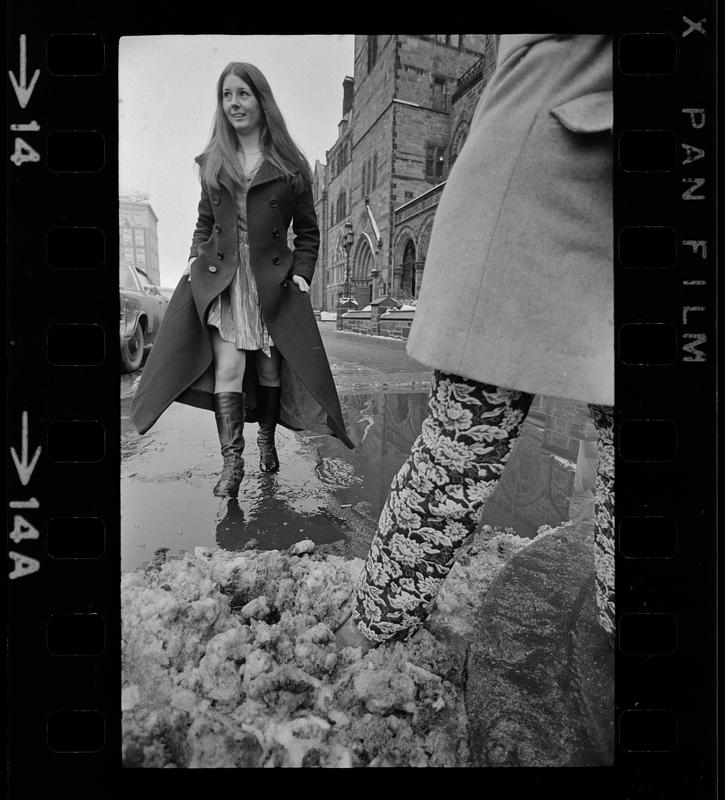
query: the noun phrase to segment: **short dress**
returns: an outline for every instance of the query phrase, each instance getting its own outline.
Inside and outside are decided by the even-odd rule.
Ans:
[[[217,328],[222,339],[235,344],[238,349],[247,350],[262,350],[267,357],[271,357],[270,349],[274,344],[265,325],[255,279],[253,275],[250,262],[246,213],[246,200],[248,188],[258,169],[259,165],[245,176],[244,184],[236,186],[235,195],[238,240],[239,266],[231,284],[214,299],[210,307],[207,318],[207,324]]]

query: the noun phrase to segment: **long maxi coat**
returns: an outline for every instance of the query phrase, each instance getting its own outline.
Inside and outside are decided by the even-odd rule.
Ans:
[[[467,139],[449,175],[435,215],[416,312],[407,347],[410,356],[428,366],[500,387],[608,405],[614,401],[612,174],[612,46],[610,37],[597,35],[524,34],[500,37],[497,66],[474,112]]]
[[[311,186],[298,175],[293,181],[265,159],[247,190],[247,220],[250,260],[266,325],[281,356],[281,396],[280,423],[295,430],[307,429],[326,432],[340,439],[349,448],[354,447],[346,432],[339,401],[308,293],[302,293],[290,279],[296,273],[311,283],[320,242]],[[131,419],[140,433],[147,432],[173,400],[213,411],[214,382],[211,337],[205,320],[212,300],[230,284],[239,265],[234,187],[231,179],[222,176],[219,187],[202,186],[197,225],[193,237],[190,258],[196,259],[190,264],[191,282],[183,274],[174,292],[140,380],[131,408]],[[257,377],[253,359],[247,359],[243,388],[247,396],[246,419],[255,422]],[[287,245],[287,231],[291,220],[295,235],[293,252]]]

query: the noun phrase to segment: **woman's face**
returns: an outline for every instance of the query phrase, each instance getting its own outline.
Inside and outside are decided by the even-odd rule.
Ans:
[[[259,130],[262,116],[261,109],[248,84],[234,74],[230,74],[225,77],[222,87],[222,102],[224,114],[233,128],[237,133],[245,136]]]

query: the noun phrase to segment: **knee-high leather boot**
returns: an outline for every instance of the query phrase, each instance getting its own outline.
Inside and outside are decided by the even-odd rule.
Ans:
[[[219,480],[213,490],[213,495],[221,497],[237,497],[241,481],[244,475],[244,460],[242,456],[245,444],[243,436],[245,413],[245,395],[240,392],[222,392],[213,394],[215,415],[222,455],[224,460],[222,472]]]
[[[279,461],[275,446],[275,435],[276,425],[279,418],[281,388],[258,385],[257,390],[258,418],[259,428],[257,440],[260,454],[260,472],[275,472],[279,470]]]

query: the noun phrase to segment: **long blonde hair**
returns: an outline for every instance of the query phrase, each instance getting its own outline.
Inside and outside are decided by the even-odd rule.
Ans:
[[[223,171],[236,182],[242,183],[243,175],[237,154],[238,139],[223,110],[223,84],[226,77],[233,74],[247,83],[259,104],[261,113],[260,144],[264,157],[290,178],[298,192],[302,187],[302,181],[311,182],[311,173],[307,159],[291,137],[281,112],[275,100],[270,86],[264,74],[252,64],[241,62],[231,62],[224,68],[217,82],[217,104],[210,139],[200,158],[202,180],[211,186],[219,186],[220,177]]]

